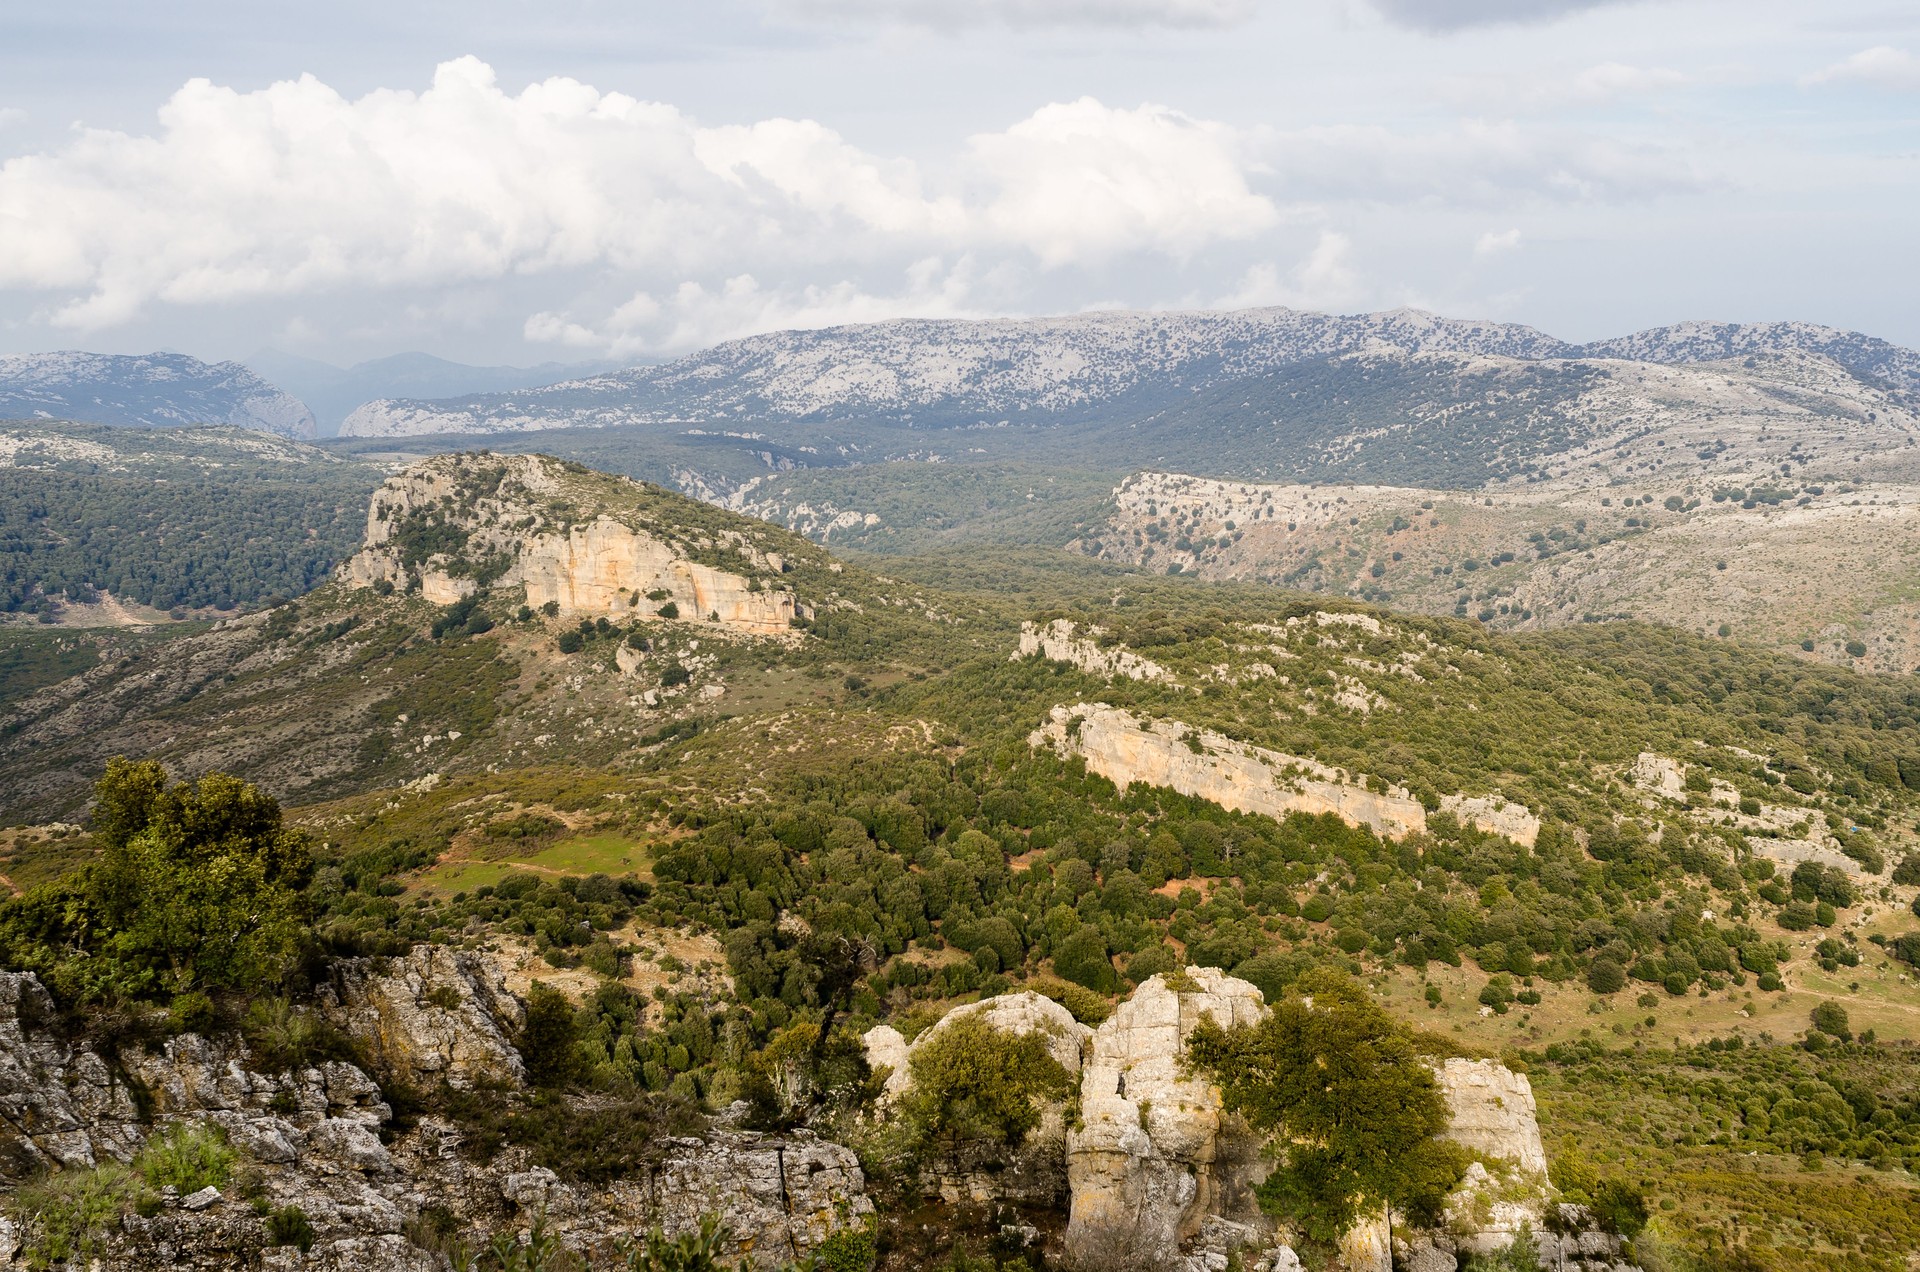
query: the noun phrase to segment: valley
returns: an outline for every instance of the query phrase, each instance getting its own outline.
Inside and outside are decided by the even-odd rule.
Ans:
[[[664,1266],[648,1231],[813,1272],[889,1268],[1509,1268],[1517,1250],[1585,1271],[1905,1270],[1920,1183],[1920,762],[1912,361],[1820,330],[1691,329],[1576,351],[1516,329],[1379,316],[1341,326],[1269,313],[1224,324],[1062,322],[1038,348],[1085,357],[1113,396],[993,378],[994,330],[969,333],[940,382],[938,324],[859,338],[896,380],[832,351],[846,333],[747,343],[723,358],[759,398],[699,397],[731,417],[301,443],[252,432],[36,422],[0,425],[14,620],[0,626],[0,1125],[1,1246],[48,1265],[81,1248],[117,1267],[446,1268]],[[1342,1083],[1408,1083],[1363,1128],[1393,1145],[1346,1191],[1317,1185],[1267,1076],[1336,1061]],[[1113,330],[1195,351],[1145,388],[1100,358]],[[958,427],[1016,382],[1046,423]],[[880,413],[838,419],[824,384]]]

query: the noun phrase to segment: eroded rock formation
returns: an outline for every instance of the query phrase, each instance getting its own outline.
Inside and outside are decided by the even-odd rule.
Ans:
[[[522,1020],[521,1004],[509,991],[497,965],[484,958],[438,946],[421,945],[399,959],[357,961],[340,964],[326,998],[343,1029],[364,1042],[378,1073],[425,1090],[444,1082],[459,1090],[486,1083],[516,1083],[524,1077],[524,1065],[507,1036]]]
[[[1168,1267],[1181,1242],[1196,1235],[1209,1216],[1271,1232],[1252,1193],[1267,1172],[1259,1140],[1239,1120],[1225,1113],[1217,1087],[1185,1072],[1182,1059],[1186,1039],[1205,1017],[1226,1027],[1257,1022],[1267,1010],[1256,986],[1207,967],[1185,972],[1151,977],[1095,1032],[1081,1087],[1080,1126],[1068,1134],[1066,1163],[1073,1198],[1066,1244],[1071,1257],[1088,1266]]]
[[[663,613],[759,636],[786,636],[805,611],[790,590],[776,583],[784,564],[736,532],[720,531],[708,546],[740,562],[740,571],[725,569],[694,559],[686,543],[673,540],[639,517],[601,509],[585,520],[568,502],[569,469],[542,456],[489,456],[484,463],[505,475],[477,483],[472,457],[440,456],[388,478],[370,502],[364,548],[341,567],[340,578],[354,588],[387,583],[403,590],[416,585],[429,602],[446,605],[476,592],[484,575],[496,587],[524,586],[527,604],[537,609],[552,603],[561,617],[656,618]],[[411,532],[430,521],[444,529],[417,543]]]
[[[1042,625],[1023,621],[1018,649],[1009,660],[1038,656],[1072,665],[1087,673],[1107,678],[1122,677],[1135,680],[1172,680],[1171,674],[1159,664],[1123,648],[1104,649],[1093,638],[1103,634],[1099,628],[1090,628],[1085,636],[1078,635],[1075,623],[1061,618]]]
[[[1311,815],[1331,813],[1352,825],[1368,827],[1385,838],[1397,839],[1427,829],[1427,810],[1407,789],[1326,766],[1309,758],[1272,751],[1174,721],[1145,721],[1124,710],[1100,702],[1054,707],[1047,724],[1029,736],[1030,745],[1085,760],[1089,770],[1113,781],[1122,791],[1135,782],[1165,787],[1236,810],[1281,818],[1294,811]],[[1540,830],[1539,818],[1523,806],[1496,796],[1450,795],[1441,799],[1441,808],[1465,823],[1531,846]]]

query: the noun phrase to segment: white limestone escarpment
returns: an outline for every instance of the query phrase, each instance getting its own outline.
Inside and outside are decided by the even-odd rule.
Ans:
[[[537,609],[553,604],[559,618],[656,618],[666,615],[757,636],[785,636],[809,611],[779,579],[785,568],[780,553],[765,551],[739,531],[723,530],[702,536],[670,535],[647,519],[616,508],[594,508],[589,515],[571,506],[571,498],[592,499],[595,492],[573,492],[570,466],[542,456],[438,456],[388,478],[370,502],[364,548],[341,567],[340,579],[355,589],[386,583],[402,591],[416,586],[427,601],[446,605],[479,591],[478,565],[492,563],[494,587],[523,586],[527,604]],[[444,527],[464,545],[457,555],[442,550],[410,561],[408,530],[425,521]],[[721,551],[742,564],[730,571],[692,558],[695,546]],[[638,488],[614,479],[602,479],[613,490]]]
[[[1230,810],[1282,818],[1293,811],[1313,815],[1332,813],[1351,825],[1368,827],[1385,838],[1396,839],[1427,830],[1427,811],[1408,789],[1368,780],[1307,758],[1269,750],[1175,721],[1148,721],[1103,702],[1053,707],[1047,724],[1029,736],[1029,745],[1084,760],[1089,771],[1109,779],[1122,791],[1137,782],[1208,800]],[[1540,831],[1539,818],[1523,806],[1495,796],[1450,795],[1441,799],[1441,807],[1465,824],[1531,846]]]

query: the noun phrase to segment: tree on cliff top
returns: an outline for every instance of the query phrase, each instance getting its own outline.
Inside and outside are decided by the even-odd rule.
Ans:
[[[1459,1147],[1438,1138],[1448,1125],[1447,1107],[1411,1030],[1391,1018],[1353,980],[1328,969],[1305,974],[1262,1022],[1226,1030],[1207,1018],[1187,1044],[1190,1061],[1220,1084],[1226,1106],[1275,1142],[1280,1162],[1259,1193],[1266,1210],[1296,1225],[1312,1241],[1331,1245],[1364,1213],[1384,1204],[1422,1225],[1436,1221],[1445,1197],[1461,1177],[1466,1160]]]
[[[312,865],[304,834],[283,825],[278,803],[249,783],[218,772],[170,787],[159,763],[115,759],[99,783],[91,829],[104,850],[99,860],[68,877],[0,905],[0,932],[10,964],[39,972],[60,996],[71,1001],[148,997],[214,989],[251,989],[278,981],[297,951]]]

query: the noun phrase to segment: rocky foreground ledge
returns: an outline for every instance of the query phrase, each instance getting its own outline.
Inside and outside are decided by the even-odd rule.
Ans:
[[[451,1216],[464,1229],[524,1229],[537,1220],[568,1249],[603,1252],[656,1226],[676,1236],[715,1213],[736,1237],[730,1253],[765,1265],[803,1258],[837,1232],[868,1226],[876,1209],[856,1153],[803,1131],[774,1137],[728,1128],[663,1140],[651,1165],[601,1187],[572,1184],[508,1146],[478,1164],[462,1151],[464,1130],[441,1117],[397,1118],[382,1088],[516,1086],[525,1070],[509,1039],[524,1009],[486,957],[422,945],[402,959],[342,963],[321,1008],[359,1040],[373,1072],[340,1060],[269,1074],[239,1039],[182,1035],[155,1042],[62,1039],[51,997],[32,974],[0,974],[0,1170],[15,1184],[42,1170],[83,1170],[130,1159],[169,1123],[216,1123],[247,1162],[246,1185],[159,1198],[151,1214],[129,1214],[97,1254],[97,1266],[134,1272],[258,1267],[276,1272],[447,1272],[449,1260],[416,1240],[433,1216]],[[1181,1059],[1187,1038],[1204,1017],[1226,1026],[1258,1019],[1267,1008],[1256,986],[1208,968],[1150,978],[1096,1031],[1041,994],[1022,992],[959,1007],[911,1043],[888,1025],[866,1035],[870,1063],[889,1078],[878,1117],[909,1088],[911,1053],[957,1020],[976,1013],[1002,1033],[1037,1033],[1078,1083],[1077,1099],[1053,1106],[1016,1161],[978,1170],[961,1161],[921,1177],[932,1202],[1006,1204],[1067,1214],[1060,1262],[1076,1267],[1224,1272],[1230,1256],[1262,1272],[1291,1272],[1301,1261],[1253,1199],[1266,1168],[1258,1142]],[[1388,1272],[1394,1261],[1420,1272],[1451,1272],[1460,1254],[1496,1252],[1527,1228],[1551,1266],[1590,1272],[1627,1272],[1617,1243],[1553,1198],[1527,1078],[1491,1061],[1449,1059],[1435,1069],[1451,1113],[1450,1135],[1476,1156],[1442,1229],[1392,1243],[1383,1222],[1350,1233],[1341,1261],[1353,1272]],[[308,1247],[274,1243],[266,1217],[294,1207],[312,1227]],[[24,1266],[26,1233],[0,1218],[0,1266]]]

